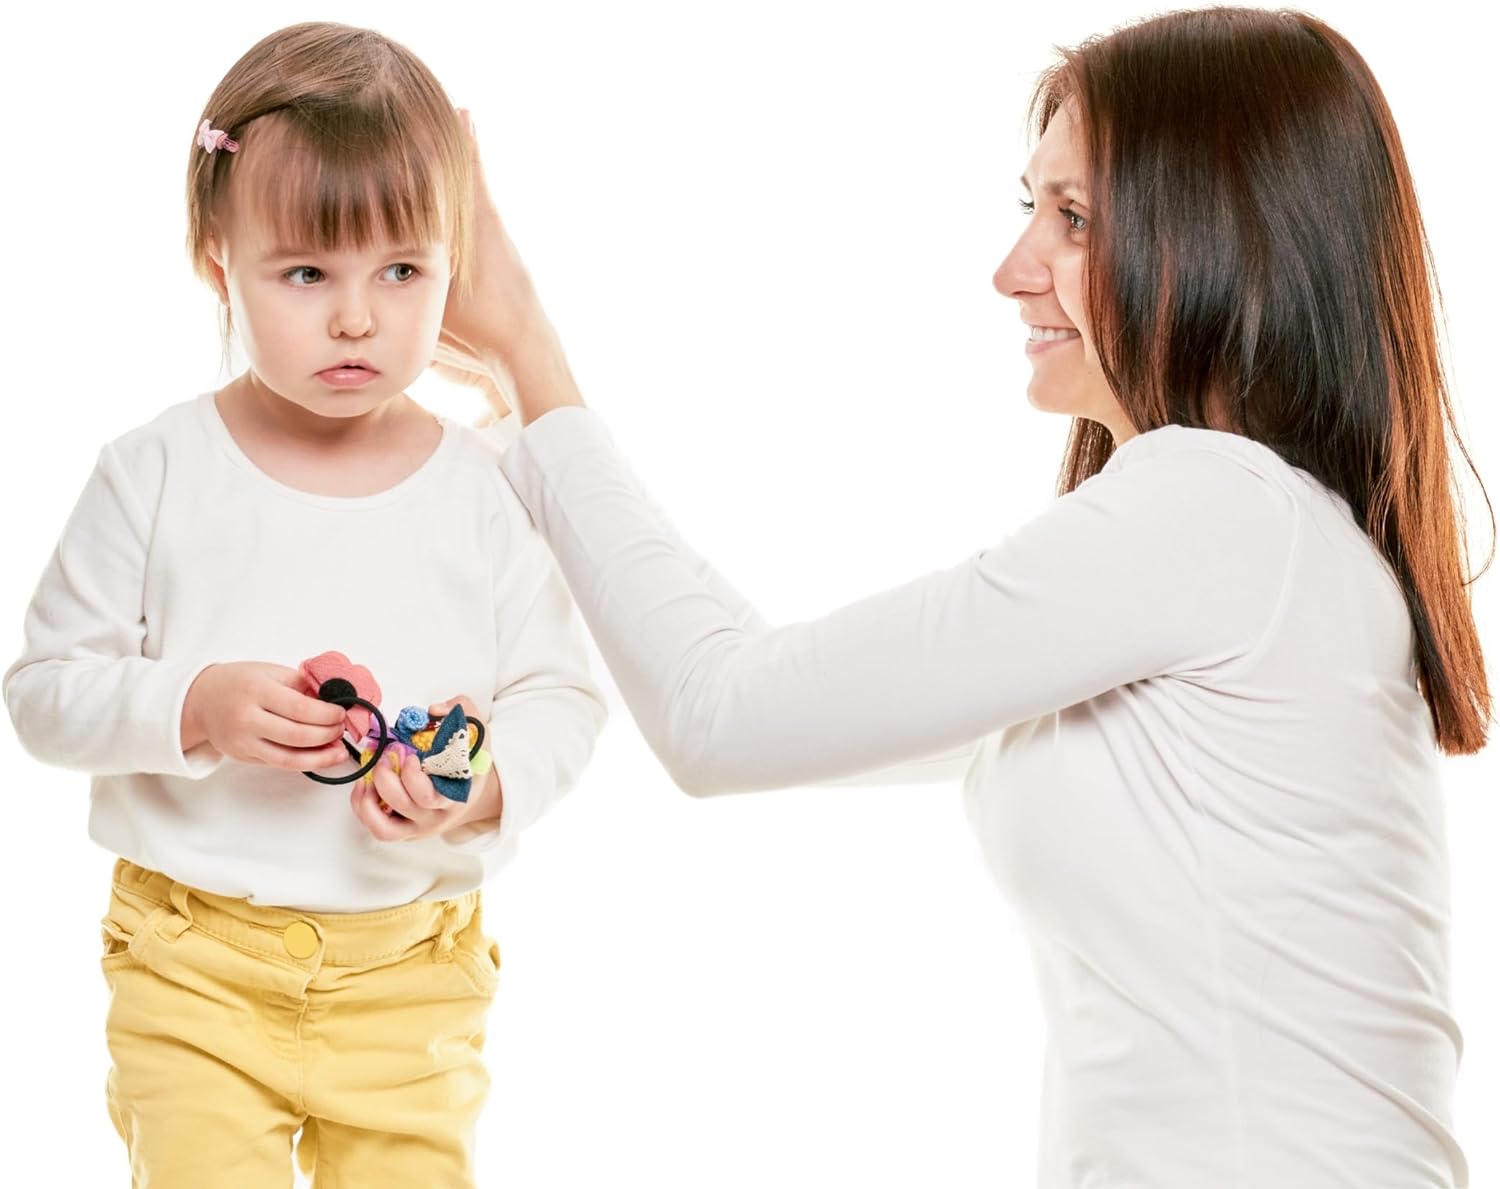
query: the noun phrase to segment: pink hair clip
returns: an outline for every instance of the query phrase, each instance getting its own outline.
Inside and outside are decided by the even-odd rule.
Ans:
[[[221,148],[229,152],[236,152],[240,146],[238,142],[230,138],[226,132],[222,130],[212,129],[210,119],[205,119],[198,128],[197,143],[201,145],[205,151],[212,153],[217,149]]]

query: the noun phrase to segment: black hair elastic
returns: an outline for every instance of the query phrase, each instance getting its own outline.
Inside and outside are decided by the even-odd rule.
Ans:
[[[372,771],[391,741],[386,722],[379,708],[358,695],[353,684],[344,678],[334,677],[323,682],[318,691],[318,698],[346,709],[356,706],[363,707],[372,713],[379,725],[380,733],[379,742],[371,758],[355,772],[342,776],[332,777],[309,771],[303,774],[316,782],[331,785],[336,785],[354,782]],[[341,736],[341,740],[352,758],[358,763],[361,756],[359,749],[345,736]]]

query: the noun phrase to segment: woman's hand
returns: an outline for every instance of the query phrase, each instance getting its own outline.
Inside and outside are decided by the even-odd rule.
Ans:
[[[180,727],[182,748],[185,752],[206,742],[228,759],[299,771],[316,771],[348,762],[347,752],[342,744],[345,710],[303,693],[304,679],[297,669],[262,662],[235,662],[207,666],[193,682],[184,701]]]
[[[367,776],[353,783],[350,800],[356,817],[377,840],[389,842],[410,841],[442,834],[464,824],[499,820],[504,802],[493,762],[483,776],[471,782],[470,796],[466,802],[451,801],[435,788],[415,755],[404,755],[391,747]],[[470,698],[462,697],[429,706],[428,714],[440,718],[458,704],[467,716],[478,721],[478,707]]]
[[[487,187],[471,118],[466,109],[458,109],[470,137],[473,156],[475,225],[471,291],[463,296],[451,285],[432,365],[448,379],[478,387],[501,417],[515,407],[526,424],[556,407],[583,404],[556,335],[536,295],[531,279],[505,229]]]

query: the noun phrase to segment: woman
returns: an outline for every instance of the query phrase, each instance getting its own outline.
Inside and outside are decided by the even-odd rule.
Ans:
[[[1445,431],[1452,420],[1439,361],[1426,241],[1396,128],[1365,62],[1339,34],[1305,14],[1216,8],[1155,18],[1072,50],[1040,80],[1031,109],[1041,136],[1023,177],[1031,220],[994,279],[1032,329],[1032,404],[1075,418],[1054,505],[965,563],[793,627],[770,628],[674,534],[580,398],[557,340],[487,197],[479,293],[447,310],[445,360],[481,377],[509,372],[523,429],[501,463],[551,545],[638,724],[677,783],[697,795],[801,784],[970,749],[966,803],[996,877],[1024,915],[1034,946],[1049,1027],[1041,1182],[1056,1187],[1465,1186],[1468,1172],[1451,1123],[1461,1036],[1449,1009],[1448,880],[1437,752],[1474,753],[1485,743],[1491,700],[1467,594]]]

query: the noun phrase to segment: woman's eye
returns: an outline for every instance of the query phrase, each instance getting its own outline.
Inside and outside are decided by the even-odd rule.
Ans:
[[[397,263],[388,267],[387,272],[393,269],[402,269],[407,270],[407,275],[396,278],[399,281],[403,282],[408,280],[415,276],[417,272],[416,267],[406,263]]]
[[[301,274],[313,273],[321,276],[321,271],[311,266],[299,266],[288,271],[282,275],[296,286],[301,287],[307,287],[295,279]],[[313,283],[309,280],[308,284]]]
[[[1069,208],[1058,208],[1067,221],[1070,231],[1080,232],[1086,229],[1088,225],[1087,219],[1075,211]],[[1018,202],[1020,210],[1027,215],[1034,213],[1035,209],[1034,201],[1021,198]]]

